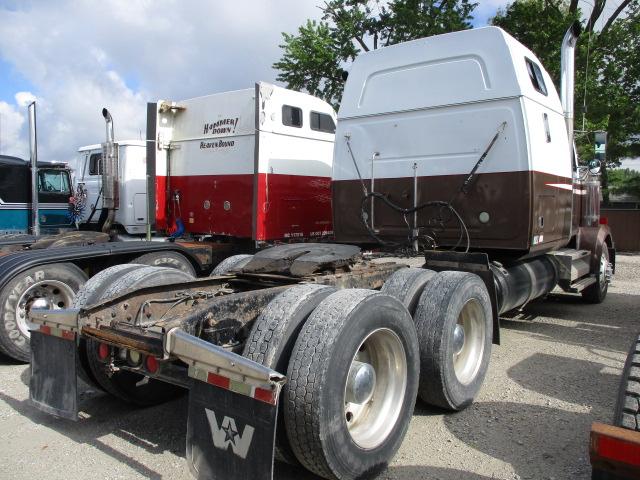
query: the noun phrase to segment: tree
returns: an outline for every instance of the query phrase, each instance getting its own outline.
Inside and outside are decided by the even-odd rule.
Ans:
[[[584,24],[584,31],[578,42],[576,54],[576,81],[575,110],[576,143],[581,159],[586,163],[594,157],[594,130],[608,130],[607,159],[602,170],[605,203],[608,202],[607,169],[620,165],[621,159],[640,155],[640,50],[640,0],[623,0],[613,11],[609,17],[602,18],[603,12],[611,12],[606,0],[595,0],[594,5]],[[564,33],[572,21],[582,17],[577,0],[520,0],[510,4],[492,19],[493,24],[502,27],[531,49],[539,57],[558,85],[560,73],[560,44]],[[530,28],[535,24],[539,24],[540,28]]]
[[[609,171],[609,182],[608,193],[613,194],[625,194],[633,196],[637,199],[640,199],[640,172],[628,169],[614,169]]]
[[[337,108],[341,99],[344,81],[342,77],[343,69],[360,53],[397,43],[447,32],[471,28],[471,13],[478,4],[465,0],[390,0],[384,6],[376,0],[327,0],[321,8],[323,14],[321,22],[309,21],[298,29],[297,35],[283,33],[283,56],[272,66],[279,71],[277,80],[285,82],[288,88],[306,91],[331,103]]]

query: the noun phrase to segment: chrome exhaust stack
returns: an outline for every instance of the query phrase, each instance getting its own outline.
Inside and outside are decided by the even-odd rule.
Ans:
[[[561,81],[560,96],[566,124],[570,148],[573,148],[574,136],[574,128],[573,124],[574,116],[574,99],[575,77],[575,49],[578,38],[582,30],[580,23],[576,20],[566,32],[563,39],[561,49]]]
[[[34,101],[28,105],[29,132],[30,157],[31,171],[31,186],[32,234],[36,237],[40,236],[39,208],[39,199],[37,155],[37,142],[36,119],[36,102]]]
[[[101,112],[105,120],[106,132],[106,141],[103,145],[103,160],[102,183],[103,209],[107,209],[107,215],[101,229],[105,233],[109,233],[115,216],[115,211],[119,206],[119,193],[118,186],[119,182],[118,175],[118,152],[114,137],[113,119],[109,111],[104,107]]]

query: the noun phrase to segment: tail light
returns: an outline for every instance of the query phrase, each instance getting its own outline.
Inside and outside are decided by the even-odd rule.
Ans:
[[[100,360],[105,361],[109,357],[110,353],[110,348],[107,344],[103,343],[100,343],[98,349],[98,356]]]
[[[152,374],[158,373],[157,372],[159,368],[159,363],[157,359],[155,357],[151,356],[147,356],[145,360],[145,367],[148,372]]]

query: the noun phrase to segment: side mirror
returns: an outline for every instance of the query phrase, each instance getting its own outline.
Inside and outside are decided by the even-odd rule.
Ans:
[[[596,131],[595,134],[595,147],[594,151],[596,159],[600,161],[605,160],[606,156],[607,132],[603,131]]]
[[[600,160],[596,159],[594,159],[589,162],[588,169],[589,167],[589,172],[594,175],[598,175],[600,172],[601,168],[601,164]]]

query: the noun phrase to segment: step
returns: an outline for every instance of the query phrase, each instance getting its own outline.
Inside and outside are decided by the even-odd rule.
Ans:
[[[589,276],[575,282],[571,284],[570,288],[566,291],[573,293],[579,293],[588,287],[596,283],[597,281],[596,276]]]

